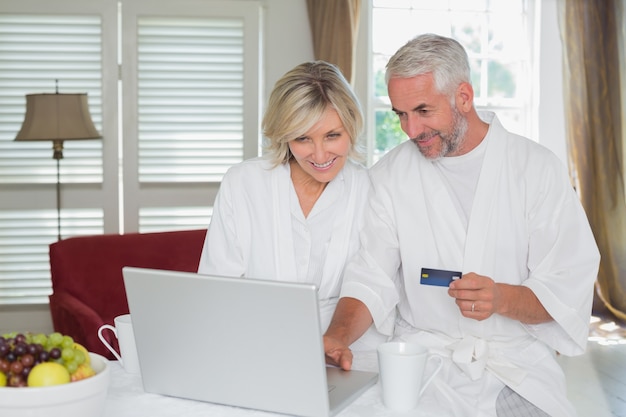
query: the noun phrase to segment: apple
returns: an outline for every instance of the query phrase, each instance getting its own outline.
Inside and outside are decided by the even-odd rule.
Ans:
[[[44,362],[34,366],[28,376],[27,383],[28,387],[39,387],[57,385],[68,383],[70,382],[70,375],[67,369],[61,364],[54,362]]]

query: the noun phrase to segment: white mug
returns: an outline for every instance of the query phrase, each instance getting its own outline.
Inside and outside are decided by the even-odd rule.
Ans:
[[[128,373],[140,373],[139,362],[138,357],[130,314],[126,314],[115,317],[114,321],[115,327],[107,324],[101,326],[98,330],[98,336],[101,341],[120,363]],[[109,330],[113,332],[118,341],[120,352],[119,354],[107,341],[102,334],[104,330]]]
[[[417,407],[419,399],[426,388],[441,369],[444,360],[441,356],[429,354],[427,348],[413,343],[399,342],[390,342],[379,345],[377,349],[383,402],[388,409],[401,412],[408,411]],[[425,368],[428,360],[435,360],[439,362],[428,378],[424,381]]]

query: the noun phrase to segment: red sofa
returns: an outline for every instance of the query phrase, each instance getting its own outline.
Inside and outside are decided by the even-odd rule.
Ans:
[[[68,238],[51,244],[49,252],[53,293],[48,297],[54,330],[71,336],[90,351],[114,359],[98,338],[97,331],[101,325],[107,323],[112,325],[116,316],[129,312],[122,274],[122,267],[130,266],[193,272],[197,270],[206,230],[197,230],[149,233],[134,233],[119,235],[99,235]],[[117,342],[110,332],[105,332],[110,343],[117,348]]]

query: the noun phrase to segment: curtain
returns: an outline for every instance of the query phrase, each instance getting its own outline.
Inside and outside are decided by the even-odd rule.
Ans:
[[[358,31],[359,15],[361,0],[307,0],[308,15],[312,34],[315,59],[323,60],[337,65],[348,81],[353,84],[355,60],[355,48]]]
[[[570,172],[592,227],[602,257],[596,288],[596,302],[601,304],[619,319],[626,320],[626,204],[624,188],[623,143],[626,138],[624,99],[626,87],[626,69],[624,63],[624,24],[623,15],[625,0],[559,0],[559,19],[563,48],[565,104],[567,140]]]

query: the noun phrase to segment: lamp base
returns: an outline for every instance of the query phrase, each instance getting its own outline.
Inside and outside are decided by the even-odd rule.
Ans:
[[[58,160],[63,158],[63,140],[53,140],[53,159]]]

